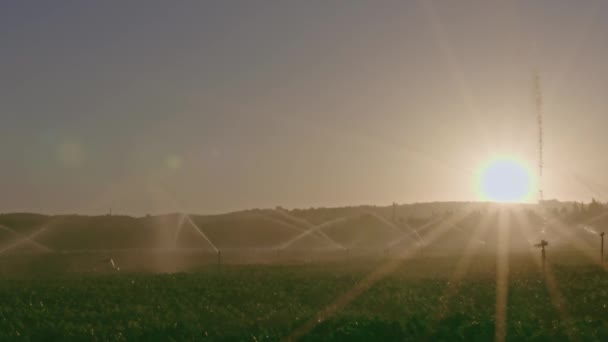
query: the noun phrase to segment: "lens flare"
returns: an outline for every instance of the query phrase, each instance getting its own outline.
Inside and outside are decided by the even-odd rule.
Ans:
[[[85,150],[82,144],[76,141],[71,140],[67,140],[60,144],[57,151],[59,160],[62,164],[68,167],[77,167],[82,165],[85,159]]]
[[[477,178],[477,186],[480,199],[484,201],[501,202],[528,202],[532,200],[535,184],[533,174],[524,162],[512,157],[498,157],[491,160],[481,168]]]
[[[172,156],[167,157],[165,161],[167,167],[172,170],[177,170],[181,168],[183,163],[182,164],[182,159],[181,157],[176,155],[172,155]]]

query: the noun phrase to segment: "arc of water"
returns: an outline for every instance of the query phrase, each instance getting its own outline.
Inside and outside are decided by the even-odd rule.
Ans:
[[[119,268],[111,257],[108,261],[110,265],[111,265],[114,270],[119,271],[120,271],[120,266]]]
[[[289,229],[293,231],[302,232],[306,230],[306,229],[291,223],[278,219],[268,215],[262,214],[257,214],[259,217],[265,220],[270,221],[277,224]]]
[[[183,214],[182,218],[189,222],[205,240],[214,248],[215,252],[219,253],[219,249],[215,245],[193,221],[188,214]],[[151,191],[165,195],[168,199],[174,203],[176,208],[178,212],[181,212],[182,210],[174,196],[172,196],[168,193],[159,187],[157,186],[150,188]],[[175,244],[177,243],[177,239],[182,228],[183,220],[179,220],[182,221],[178,225],[178,230],[175,237]]]
[[[378,219],[386,225],[397,231],[400,235],[401,234],[405,232],[401,229],[395,224],[384,217],[378,214],[371,212],[373,213],[369,213],[374,217]],[[423,241],[422,238],[419,233],[408,224],[406,222],[406,228],[408,228],[412,234],[416,236],[420,243]]]
[[[182,230],[185,219],[185,214],[180,214],[174,238],[174,245],[173,243],[174,249],[177,249],[177,243]]]
[[[529,240],[530,245],[534,246],[538,243],[538,239],[550,240],[553,245],[562,240],[569,240],[569,238],[565,235],[563,231],[552,229],[549,225],[549,219],[547,215],[541,210],[537,210],[533,213],[542,220],[542,226],[540,230],[537,230],[529,234],[532,238],[532,240]]]
[[[464,234],[467,234],[464,229],[459,225],[461,224],[457,224],[453,226],[459,231]],[[486,241],[482,240],[478,238],[475,238],[475,241],[478,243],[485,245],[487,244]]]
[[[587,232],[594,235],[599,235],[599,233],[591,227],[586,225],[583,225],[582,228]]]
[[[303,231],[307,231],[307,229],[314,229],[316,226],[309,221],[295,216],[288,213],[287,211],[278,209],[276,212],[283,216],[300,223],[307,227],[299,230]],[[326,233],[321,230],[316,230],[315,233],[323,238],[327,241],[336,246],[342,249],[345,249],[345,247],[339,243],[329,237]],[[283,222],[292,226],[296,227],[298,226]]]
[[[29,235],[25,236],[24,236],[19,240],[1,249],[0,250],[0,254],[4,253],[7,251],[17,247],[24,243],[33,241],[34,238],[42,233],[47,230],[48,226],[44,224],[40,229]]]
[[[579,234],[574,233],[570,226],[565,223],[558,217],[553,215],[548,218],[555,231],[580,252],[594,262],[598,262],[595,255],[592,251],[593,247],[590,242],[586,239],[580,237]],[[553,240],[549,242],[553,244]]]
[[[411,225],[406,222],[404,222],[405,225],[412,233],[413,231],[419,240],[419,242],[423,243],[423,239],[421,235],[419,234],[419,230],[414,229]]]
[[[194,227],[199,234],[200,235],[214,248],[215,252],[219,252],[219,250],[213,243],[206,235],[199,226],[194,223],[194,222],[188,214],[184,214],[185,220]]]
[[[300,233],[306,232],[308,230],[305,228],[303,228],[285,221],[271,217],[267,215],[259,214],[259,216],[266,220],[270,221],[277,224],[281,226],[297,232]],[[317,234],[312,235],[316,238],[325,242],[326,240],[324,237],[317,232]],[[334,242],[330,240],[328,241],[332,244],[334,244]]]
[[[54,251],[50,248],[36,241],[31,239],[26,236],[25,237],[21,234],[10,228],[4,225],[0,225],[0,229],[7,231],[16,236],[21,237],[25,239],[24,243],[28,242],[48,252],[52,252]]]
[[[528,235],[534,236],[532,237],[534,238],[528,241],[532,246],[538,244],[538,240],[540,239],[549,240],[552,242],[552,245],[555,245],[562,240],[568,240],[568,238],[562,234],[560,233],[558,234],[554,232],[548,232],[547,230],[544,230],[540,231],[534,232]]]
[[[92,254],[125,253],[135,252],[142,253],[159,253],[172,252],[176,251],[172,248],[108,248],[104,249],[75,249],[63,250],[58,253],[65,254],[80,254],[85,253]],[[199,248],[181,248],[180,251],[189,252],[199,252],[202,250]]]
[[[429,228],[444,220],[441,216],[427,223],[415,230],[415,234],[412,232],[408,232],[403,234],[395,240],[386,246],[389,248],[391,248],[406,239],[411,237],[411,236],[416,234],[420,237],[419,232],[420,232]],[[420,244],[425,245],[425,241],[421,238],[419,242]]]
[[[297,241],[313,233],[331,225],[344,221],[348,219],[348,217],[342,217],[340,218],[334,219],[313,227],[305,231],[301,234],[293,238],[282,245],[278,246],[277,249],[284,249],[288,247]],[[341,249],[346,249],[346,248],[340,245]]]
[[[400,234],[404,232],[403,231],[393,223],[388,220],[380,215],[376,213],[372,212],[367,212],[367,214],[377,219],[382,222],[385,226],[396,232]]]

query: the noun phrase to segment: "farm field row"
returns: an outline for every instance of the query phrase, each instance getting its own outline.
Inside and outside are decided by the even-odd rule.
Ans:
[[[39,277],[12,277],[0,282],[0,340],[12,339],[165,340],[172,338],[178,340],[231,340],[272,341],[292,338],[306,340],[492,340],[496,332],[496,261],[488,256],[471,264],[463,278],[456,276],[453,259],[424,259],[413,262],[393,262],[387,269],[387,261],[327,264],[208,267],[192,273],[161,274],[121,273],[98,275],[68,274]],[[565,340],[575,338],[586,340],[608,340],[608,275],[597,266],[552,264],[544,277],[531,258],[512,260],[509,266],[506,317],[501,318],[506,325],[506,340]]]

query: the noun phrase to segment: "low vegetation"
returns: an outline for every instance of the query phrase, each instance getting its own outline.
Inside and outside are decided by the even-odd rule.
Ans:
[[[69,339],[92,340],[198,340],[273,341],[296,336],[304,340],[385,340],[485,341],[494,339],[496,322],[495,313],[496,294],[495,259],[487,258],[471,268],[463,281],[453,281],[452,276],[453,262],[445,259],[426,259],[404,263],[327,317],[318,316],[319,312],[329,306],[350,289],[366,282],[367,276],[386,261],[316,265],[266,266],[237,266],[209,267],[193,273],[163,274],[120,273],[97,275],[69,274],[39,277],[16,277],[3,280],[0,284],[0,340],[62,340]],[[560,298],[556,299],[546,280],[531,260],[519,260],[510,266],[507,318],[507,340],[608,340],[608,275],[600,268],[589,266],[552,266],[552,272]]]

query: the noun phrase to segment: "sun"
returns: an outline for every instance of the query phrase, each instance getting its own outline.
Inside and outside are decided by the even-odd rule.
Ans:
[[[484,201],[513,203],[522,202],[532,202],[535,185],[533,174],[526,164],[516,158],[508,156],[501,156],[492,159],[483,165],[480,169],[477,176],[477,188],[480,199]]]

